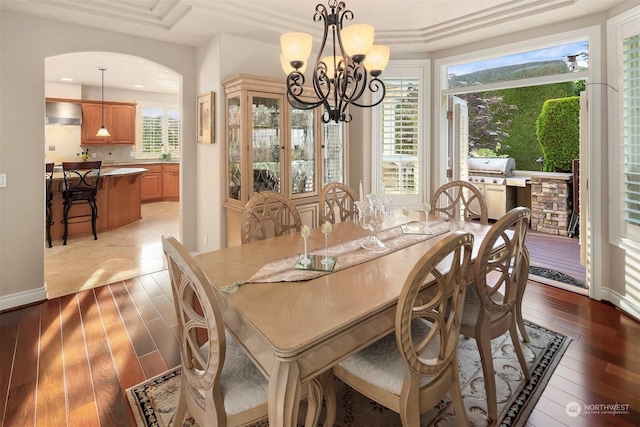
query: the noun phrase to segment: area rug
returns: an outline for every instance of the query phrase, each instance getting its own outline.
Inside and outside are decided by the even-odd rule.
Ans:
[[[567,274],[551,269],[542,267],[534,266],[530,266],[530,275],[536,276],[555,281],[569,285],[584,289],[587,289],[587,286],[582,282]]]
[[[492,349],[498,394],[499,427],[523,426],[534,407],[570,342],[571,338],[529,322],[524,321],[530,340],[523,348],[532,377],[531,383],[526,382],[518,364],[508,333],[492,341]],[[169,426],[179,397],[180,387],[180,366],[146,381],[127,390],[127,395],[138,426]],[[475,340],[461,337],[458,345],[460,384],[470,426],[487,426],[485,392],[481,364]],[[336,379],[334,383],[338,402],[336,426],[343,427],[365,426],[370,427],[401,426],[399,415],[370,400]],[[421,416],[421,426],[443,427],[447,426],[458,427],[457,419],[447,397],[431,410]],[[304,425],[304,412],[307,405],[302,401],[298,426]],[[264,420],[250,427],[267,427],[268,422]],[[197,425],[189,417],[185,426]]]

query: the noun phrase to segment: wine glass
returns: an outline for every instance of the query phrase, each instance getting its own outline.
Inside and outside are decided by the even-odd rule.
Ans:
[[[431,210],[431,204],[427,202],[423,204],[423,209],[425,213],[425,231],[431,234],[432,234],[432,232],[429,225],[429,213]]]
[[[309,226],[305,225],[304,224],[301,228],[301,236],[303,237],[304,245],[304,254],[300,262],[304,267],[307,267],[310,263],[311,262],[308,256],[307,255],[307,240],[310,234],[310,230]]]
[[[327,270],[330,264],[330,261],[328,257],[328,236],[332,231],[332,225],[330,222],[326,221],[322,226],[322,233],[324,234],[325,238],[325,256],[321,263],[325,268]]]
[[[377,228],[383,223],[385,209],[382,203],[374,196],[366,196],[366,201],[363,203],[362,208],[359,212],[360,223],[362,227],[370,232],[368,239],[360,245],[361,247],[368,250],[378,250],[386,248],[386,245],[376,236]]]

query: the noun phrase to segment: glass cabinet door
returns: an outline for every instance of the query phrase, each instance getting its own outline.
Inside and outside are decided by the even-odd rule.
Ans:
[[[273,191],[280,192],[281,166],[280,160],[281,150],[280,116],[281,112],[281,97],[251,96],[252,118],[252,154],[253,168],[252,185],[254,194],[264,191]]]
[[[291,110],[291,145],[290,149],[291,173],[291,194],[312,193],[315,191],[316,183],[316,156],[314,136],[315,110],[300,110],[295,108]]]
[[[323,185],[328,183],[335,182],[344,183],[344,149],[343,126],[332,122],[323,125],[324,129],[323,167]]]
[[[228,140],[228,151],[229,155],[228,162],[228,180],[229,184],[228,195],[229,199],[241,200],[241,145],[241,118],[240,97],[236,96],[227,99]]]

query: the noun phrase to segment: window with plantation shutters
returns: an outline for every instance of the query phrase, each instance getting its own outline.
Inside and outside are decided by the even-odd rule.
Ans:
[[[623,97],[622,108],[622,125],[621,129],[624,173],[623,177],[624,189],[624,217],[627,224],[636,227],[640,227],[640,34],[623,39],[622,86],[621,93]]]
[[[382,178],[387,194],[418,194],[420,171],[418,159],[419,149],[419,105],[418,101],[419,77],[384,78],[387,91],[385,98],[382,104]]]
[[[139,157],[150,157],[155,158],[171,153],[176,155],[179,153],[180,141],[180,112],[178,108],[174,106],[161,106],[150,104],[139,103],[140,107],[141,125],[140,147]]]
[[[427,145],[428,125],[428,102],[429,60],[394,60],[384,71],[382,79],[387,90],[383,102],[374,108],[372,114],[372,178],[371,187],[372,191],[390,199],[395,206],[404,206],[421,210],[424,202],[428,200],[429,177],[426,171],[428,149]]]

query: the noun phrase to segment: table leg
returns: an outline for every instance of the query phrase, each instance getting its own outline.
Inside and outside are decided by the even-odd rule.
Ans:
[[[299,367],[296,362],[289,362],[276,360],[273,368],[270,373],[268,403],[269,425],[273,426],[290,427],[296,427],[301,392],[300,375]]]

